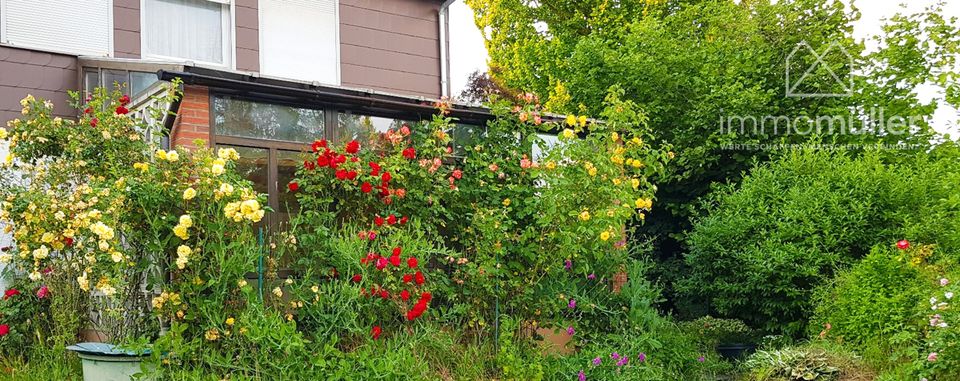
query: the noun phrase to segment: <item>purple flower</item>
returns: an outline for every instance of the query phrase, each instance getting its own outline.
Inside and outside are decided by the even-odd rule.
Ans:
[[[585,374],[583,370],[580,370],[578,373],[578,380],[581,381],[585,381],[586,379],[586,378]]]
[[[571,309],[575,309],[576,307],[576,303],[575,299],[570,299],[569,303],[568,304],[568,308]]]
[[[602,360],[601,361],[601,357],[598,356],[592,360],[593,365],[597,366],[601,364]]]
[[[629,357],[625,356],[624,356],[615,364],[618,366],[622,366],[626,365],[629,361]]]
[[[596,275],[592,273],[587,276],[587,279],[592,280],[596,278]]]
[[[566,259],[568,260],[565,260],[564,265],[565,270],[571,270],[572,266],[572,262],[570,259]]]
[[[620,359],[620,355],[616,352],[612,352],[614,353],[611,353],[610,357],[615,360],[619,360]]]
[[[699,356],[701,357],[698,357],[697,361],[701,363],[705,362],[705,357],[703,356]]]
[[[645,353],[641,352],[637,357],[639,362],[645,362],[647,357]]]
[[[575,330],[574,327],[570,326],[569,326],[566,331],[568,335],[572,335],[571,336],[575,334]]]

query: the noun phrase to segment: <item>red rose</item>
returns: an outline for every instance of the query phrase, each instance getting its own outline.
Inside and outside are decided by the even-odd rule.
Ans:
[[[392,255],[389,260],[391,264],[395,267],[400,266],[401,262],[401,259],[399,255]]]
[[[400,296],[403,301],[408,301],[410,297],[410,293],[406,290],[402,290],[404,291],[401,291]]]
[[[118,106],[115,111],[117,115],[124,115],[128,113],[129,111],[126,107],[122,106]]]
[[[355,154],[359,151],[360,145],[356,140],[352,140],[346,145],[345,150],[346,152],[351,154]]]
[[[294,181],[295,182],[292,182],[288,183],[288,188],[290,192],[296,192],[299,188],[299,187],[298,183]]]
[[[304,168],[307,170],[312,170],[316,167],[315,166],[314,162],[310,161],[305,161],[304,164]]]
[[[13,288],[12,288],[5,291],[3,299],[5,300],[9,298],[20,294],[20,293],[17,289]]]
[[[408,267],[412,269],[412,268],[416,268],[418,266],[418,262],[417,258],[413,257],[410,257],[407,261]]]
[[[390,225],[392,225],[396,224],[397,220],[396,216],[392,214],[390,214],[387,218],[387,223]]]
[[[376,340],[379,338],[382,333],[382,330],[380,326],[374,326],[373,328],[372,326],[371,334],[373,339]]]
[[[342,181],[347,179],[347,173],[345,170],[339,169],[335,171],[335,176],[337,179]]]
[[[412,160],[416,159],[416,152],[414,148],[413,147],[409,147],[409,148],[404,149],[402,153],[403,157],[408,158],[406,159]]]
[[[6,336],[9,332],[10,329],[8,324],[0,324],[0,337]]]
[[[400,220],[399,223],[402,225],[406,224],[408,222],[408,218],[407,216],[403,216]]]
[[[330,165],[329,157],[322,155],[317,158],[317,165],[320,167],[326,167]]]
[[[361,186],[361,191],[364,193],[369,193],[371,192],[373,187],[372,186],[369,182],[364,182]]]
[[[384,172],[381,176],[381,180],[384,185],[386,185],[390,182],[392,178],[389,172]]]
[[[92,112],[92,109],[89,107],[87,107],[83,112],[83,114],[88,114]]]
[[[388,262],[386,258],[382,257],[378,258],[375,265],[378,270],[382,270],[386,267]]]
[[[98,123],[98,119],[96,118],[92,118],[90,121],[90,126],[93,127],[97,127]]]
[[[128,95],[123,95],[120,99],[119,97],[119,101],[121,105],[125,105],[129,103],[130,101],[130,99]]]
[[[327,141],[324,139],[320,140],[317,140],[312,143],[311,147],[313,151],[314,152],[318,152],[320,148],[326,148],[327,146]]]
[[[355,283],[357,283],[361,282],[362,278],[362,275],[360,274],[356,274],[352,277],[352,281]]]
[[[375,225],[378,226],[382,226],[384,222],[384,221],[383,217],[377,216],[376,216],[374,220]]]
[[[429,303],[432,299],[432,294],[429,292],[424,292],[421,296],[421,301],[424,301],[424,303]]]
[[[39,299],[43,299],[47,297],[49,294],[49,289],[47,285],[42,285],[38,290],[36,294]]]
[[[419,271],[417,271],[414,276],[415,280],[415,282],[417,285],[421,285],[425,283],[425,279],[423,274]]]
[[[377,188],[381,190],[380,191],[379,193],[381,197],[386,197],[390,195],[390,193],[389,189],[385,186],[382,185]]]
[[[395,247],[392,251],[392,255],[395,256],[400,256],[402,251],[402,248],[400,247]]]
[[[904,250],[910,247],[910,245],[909,241],[905,240],[901,240],[897,242],[897,248],[901,250]]]
[[[336,163],[341,164],[346,162],[346,156],[342,155],[338,155],[335,159]]]
[[[352,180],[354,180],[357,176],[357,172],[352,170],[347,172],[347,179]]]
[[[409,274],[404,274],[402,278],[402,279],[404,283],[408,283],[412,281],[413,280],[413,276]]]
[[[384,196],[383,201],[385,205],[390,205],[392,202],[392,198],[390,197],[385,197]]]
[[[379,176],[379,173],[381,169],[380,165],[375,162],[369,162],[369,166],[371,169],[371,176],[375,176],[373,177]]]
[[[379,292],[379,296],[383,299],[388,299],[389,297],[389,293],[387,290],[383,289],[382,288]]]
[[[67,237],[66,236],[63,240],[64,245],[68,247],[70,247],[72,246],[74,242],[73,238]]]

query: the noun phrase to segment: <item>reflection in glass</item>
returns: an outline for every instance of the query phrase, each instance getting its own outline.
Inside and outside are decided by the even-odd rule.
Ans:
[[[277,158],[278,172],[277,187],[279,194],[278,214],[281,214],[281,223],[289,219],[285,216],[291,213],[295,213],[299,211],[299,204],[294,193],[288,191],[288,185],[294,178],[296,173],[304,159],[301,153],[290,151],[277,151]]]
[[[357,140],[363,142],[371,142],[377,144],[381,141],[382,134],[391,129],[397,129],[406,124],[412,127],[416,122],[381,117],[351,114],[353,113],[339,112],[338,119],[339,128],[337,134],[337,141],[342,142],[353,140]]]
[[[260,139],[299,142],[310,142],[323,135],[324,125],[324,114],[323,110],[301,108],[242,100],[224,97],[213,97],[214,125],[215,134]]]
[[[452,140],[453,152],[454,156],[460,157],[464,157],[467,149],[478,141],[478,138],[485,132],[485,128],[480,126],[465,124],[455,124],[448,133]]]

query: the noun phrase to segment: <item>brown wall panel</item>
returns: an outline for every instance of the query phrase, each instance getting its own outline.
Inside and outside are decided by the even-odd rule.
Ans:
[[[5,125],[6,121],[19,117],[21,108],[19,101],[28,94],[53,101],[56,115],[64,117],[72,117],[76,115],[75,111],[69,106],[67,90],[78,90],[77,57],[0,46],[0,120],[0,124]]]
[[[114,0],[113,12],[114,32],[114,55],[119,58],[141,58],[141,45],[140,4],[139,0]]]
[[[241,71],[260,72],[259,49],[259,12],[257,0],[238,0],[235,7],[236,11],[236,68]]]
[[[440,75],[438,18],[439,2],[408,0],[377,1],[371,0],[340,0],[339,12],[340,26],[341,84],[346,87],[367,88],[400,94],[438,98],[440,94]]]

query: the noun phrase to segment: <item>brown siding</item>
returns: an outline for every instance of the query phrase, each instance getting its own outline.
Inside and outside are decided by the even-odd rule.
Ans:
[[[236,0],[236,66],[237,70],[254,72],[259,72],[259,25],[258,0]]]
[[[344,87],[368,88],[401,94],[438,98],[440,94],[440,70],[438,17],[439,3],[419,0],[341,0],[339,9],[340,31],[341,82]]]
[[[5,125],[7,121],[19,117],[21,108],[19,101],[27,95],[31,94],[36,97],[51,100],[55,106],[55,114],[59,116],[72,117],[76,115],[75,111],[69,106],[67,90],[78,90],[78,84],[77,61],[76,57],[8,47],[0,46],[0,125]]]
[[[140,0],[114,0],[113,12],[114,26],[114,44],[115,56],[119,58],[141,58],[141,47]]]

